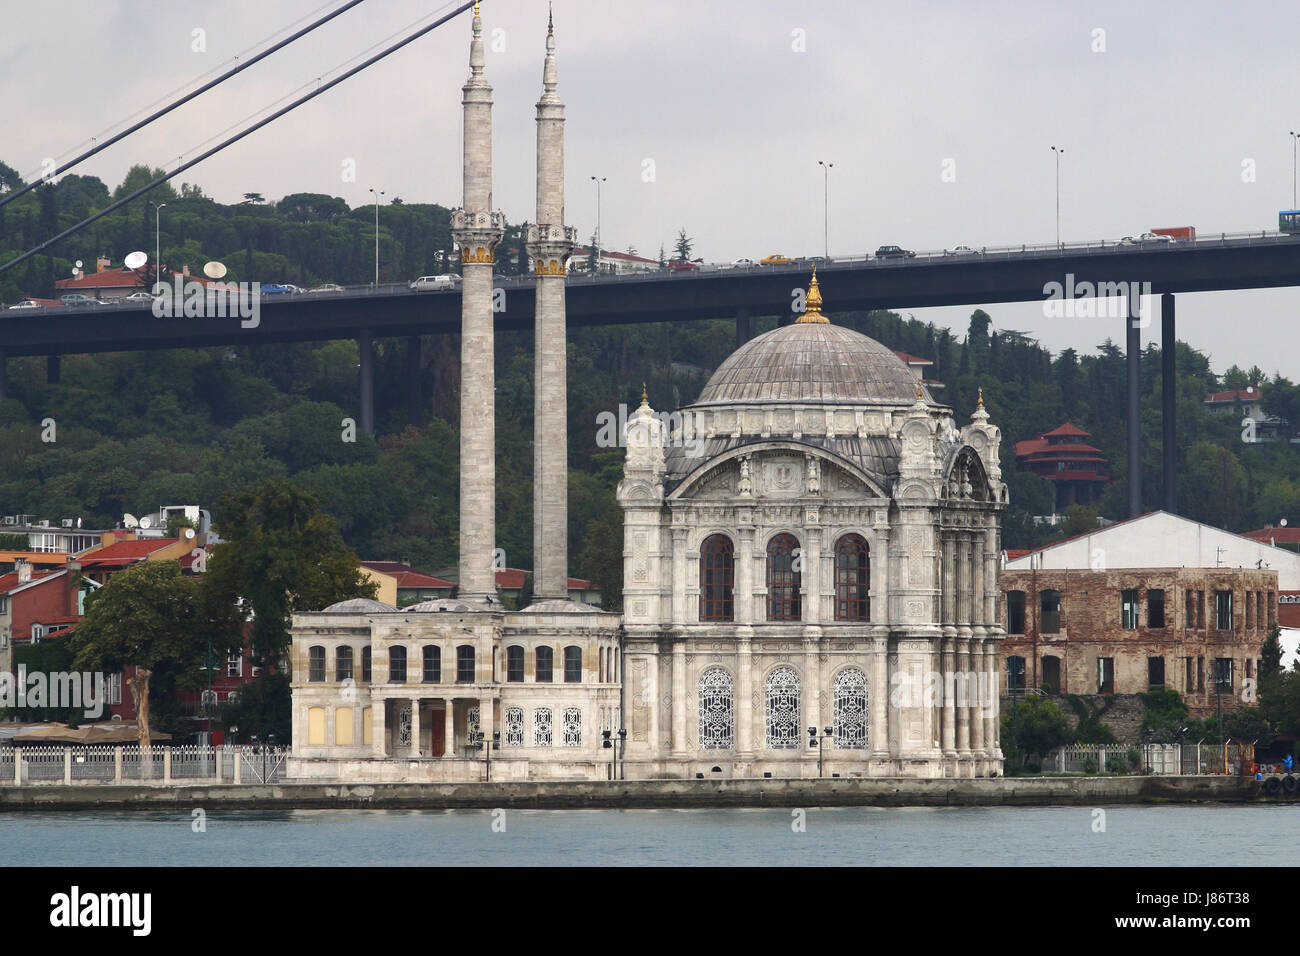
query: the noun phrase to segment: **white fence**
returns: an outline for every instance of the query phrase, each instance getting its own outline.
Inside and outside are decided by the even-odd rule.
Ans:
[[[1043,762],[1042,769],[1047,772],[1112,774],[1148,772],[1159,775],[1240,774],[1244,765],[1248,768],[1253,760],[1253,745],[1228,742],[1224,744],[1145,744],[1140,747],[1125,745],[1072,745],[1049,752]]]
[[[43,745],[0,747],[0,785],[49,784],[224,783],[246,783],[275,782],[283,779],[287,748],[240,746],[215,747],[154,745],[143,750],[137,745]]]

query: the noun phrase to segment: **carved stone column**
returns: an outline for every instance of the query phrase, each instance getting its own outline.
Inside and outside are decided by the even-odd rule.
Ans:
[[[685,640],[679,637],[673,642],[672,657],[672,688],[671,692],[672,722],[672,750],[674,758],[685,758],[687,754],[686,699],[686,653]]]
[[[738,681],[737,692],[734,703],[737,720],[737,758],[744,760],[754,759],[753,718],[752,696],[753,692],[753,672],[751,632],[749,627],[737,628],[737,659]]]
[[[411,701],[412,727],[411,725],[412,741],[409,755],[413,758],[418,758],[422,756],[420,741],[421,726],[420,719],[420,700],[417,698]]]
[[[888,638],[881,633],[872,638],[870,653],[870,673],[868,693],[869,737],[868,747],[872,757],[883,759],[890,757],[889,707],[888,664],[887,660]]]
[[[959,637],[956,642],[956,669],[955,674],[957,685],[954,690],[958,696],[958,701],[962,706],[956,707],[956,748],[959,756],[968,756],[971,748],[970,737],[970,710],[964,697],[965,689],[968,685],[967,676],[970,669],[970,640],[966,637]]]
[[[672,576],[672,623],[678,627],[688,621],[686,605],[686,562],[687,528],[674,527],[671,531],[672,539],[672,554],[671,558]]]
[[[740,527],[736,559],[736,576],[734,594],[734,619],[737,624],[751,624],[757,620],[754,610],[753,592],[754,588],[753,577],[754,559],[753,561],[754,531],[753,527]]]

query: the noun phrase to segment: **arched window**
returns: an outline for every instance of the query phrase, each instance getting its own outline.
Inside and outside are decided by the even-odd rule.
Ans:
[[[308,681],[313,682],[324,682],[326,678],[326,652],[324,646],[310,646],[309,651],[309,668]]]
[[[552,713],[550,708],[540,707],[534,710],[534,720],[533,743],[534,747],[552,747]]]
[[[389,683],[405,683],[406,677],[407,652],[404,646],[392,646],[389,651]]]
[[[423,656],[423,681],[427,683],[441,683],[441,658],[440,647],[433,645],[427,645],[422,648]]]
[[[457,649],[457,683],[473,683],[475,679],[475,648],[471,645],[459,645]]]
[[[704,671],[699,680],[699,744],[701,750],[729,749],[734,745],[734,721],[732,696],[733,682],[731,675],[721,667],[711,667]]]
[[[845,534],[837,540],[835,550],[835,576],[836,594],[835,619],[842,621],[870,621],[870,561],[868,544],[862,536],[857,534]]]
[[[507,647],[507,682],[522,682],[524,678],[524,647],[517,645]]]
[[[362,672],[361,681],[364,683],[370,683],[372,679],[372,647],[368,645],[362,648]]]
[[[700,599],[699,616],[701,621],[730,621],[734,619],[734,545],[726,535],[714,534],[705,539],[701,546],[700,557]]]
[[[522,708],[517,706],[506,707],[504,715],[505,725],[504,745],[514,747],[523,746],[524,724],[524,712]]]
[[[779,534],[770,541],[767,548],[767,601],[768,607],[767,620],[772,621],[798,621],[801,617],[801,573],[798,562],[799,554],[798,540],[792,534]]]
[[[790,666],[779,666],[770,673],[766,681],[766,746],[771,749],[797,749],[801,740],[800,729],[800,681],[797,673]]]
[[[567,707],[563,713],[563,746],[568,747],[581,747],[582,734],[581,725],[581,710],[576,707]]]
[[[564,647],[564,682],[575,683],[582,683],[582,647],[572,645]]]
[[[865,749],[868,738],[867,707],[867,685],[865,675],[861,670],[850,667],[842,669],[836,676],[834,682],[833,715],[833,734],[835,747],[842,749]]]
[[[352,647],[344,645],[336,648],[336,681],[352,680],[353,676],[353,663],[354,659]]]
[[[549,646],[539,646],[536,650],[536,668],[535,681],[540,682],[553,682],[553,648]]]

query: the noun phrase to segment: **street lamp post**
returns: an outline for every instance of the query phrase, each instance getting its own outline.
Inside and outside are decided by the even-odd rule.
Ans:
[[[606,177],[598,177],[594,175],[590,177],[592,181],[596,182],[598,191],[598,222],[596,234],[595,264],[595,273],[599,275],[600,261],[600,251],[602,239],[601,222],[602,224],[602,184],[606,181]]]
[[[500,732],[494,732],[489,746],[485,738],[485,734],[481,731],[476,731],[471,743],[474,749],[483,748],[485,756],[486,781],[491,782],[491,751],[500,749]]]
[[[1297,140],[1300,140],[1300,133],[1291,130],[1289,134],[1292,139],[1293,145],[1293,196],[1292,209],[1298,208],[1297,203],[1297,194],[1296,185],[1297,181],[1296,172],[1296,150]]]
[[[625,757],[626,737],[627,733],[626,729],[618,729],[616,738],[612,730],[607,729],[602,732],[603,741],[602,748],[612,750],[611,757],[610,780],[622,779],[625,772],[624,767],[621,762]]]
[[[1064,148],[1053,145],[1049,148],[1055,153],[1056,181],[1056,244],[1060,247],[1060,157],[1064,152]]]
[[[379,199],[386,193],[383,191],[378,191],[374,188],[368,189],[375,197],[375,264],[374,283],[377,287],[379,280]]]
[[[825,727],[819,736],[817,727],[808,727],[809,739],[809,747],[818,747],[818,762],[819,778],[823,776],[823,757],[824,753],[823,744],[826,739],[833,739],[833,727]]]
[[[156,216],[156,244],[155,267],[155,289],[161,282],[160,240],[160,218],[161,210],[167,203],[156,203],[150,200],[150,205],[155,206]]]
[[[818,160],[818,164],[823,168],[824,174],[824,257],[829,261],[828,240],[828,181],[829,169],[833,168],[834,164]]]

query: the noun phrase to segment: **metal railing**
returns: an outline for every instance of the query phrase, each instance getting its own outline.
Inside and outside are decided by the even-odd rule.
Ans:
[[[0,786],[39,784],[103,784],[242,783],[275,782],[283,779],[288,748],[255,746],[178,746],[154,745],[143,750],[138,745],[0,745]]]

